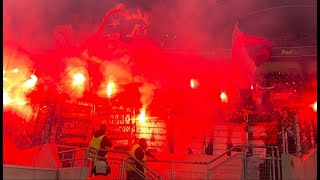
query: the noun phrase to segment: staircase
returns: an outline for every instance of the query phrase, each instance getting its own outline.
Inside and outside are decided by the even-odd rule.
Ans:
[[[281,180],[281,166],[278,151],[276,147],[257,146],[241,146],[235,146],[227,151],[218,156],[196,155],[184,155],[180,157],[167,155],[167,158],[162,158],[166,156],[158,156],[161,154],[156,154],[157,160],[155,161],[147,160],[147,166],[143,165],[146,169],[146,179],[168,179],[172,180],[177,179],[187,179],[194,180],[198,179],[215,180],[219,179],[223,180],[236,179],[242,180],[257,179],[262,179]],[[35,173],[39,175],[30,174],[25,178],[34,179],[38,179],[53,172],[56,172],[54,178],[50,174],[50,178],[61,180],[67,179],[84,180],[88,178],[89,170],[88,162],[86,158],[86,153],[87,149],[85,148],[58,152],[62,166],[62,168],[55,168],[46,170],[38,167],[24,167],[28,172],[32,170]],[[127,161],[129,157],[133,158],[126,151],[112,150],[103,150],[108,152],[108,157],[107,161],[111,169],[111,173],[107,175],[107,179],[126,179],[126,171]],[[16,176],[9,173],[14,169],[17,173],[24,172],[20,167],[14,167],[8,166],[4,171],[5,176],[14,178],[21,176]],[[306,165],[303,167],[312,167],[314,157],[317,157],[312,155],[304,161]],[[272,156],[263,157],[260,153],[262,148],[272,152]],[[248,154],[249,147],[253,149],[253,154]],[[261,165],[266,165],[270,164],[269,168]],[[71,158],[65,154],[71,154]],[[249,159],[256,159],[257,161],[252,161]],[[285,162],[283,159],[282,164]],[[266,169],[261,169],[263,167]]]

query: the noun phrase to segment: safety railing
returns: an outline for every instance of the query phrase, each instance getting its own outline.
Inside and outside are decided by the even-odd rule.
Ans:
[[[165,179],[171,180],[180,179],[187,179],[185,180],[192,179],[207,179],[208,172],[208,168],[206,162],[185,161],[181,160],[182,161],[172,160],[149,160],[151,161],[147,161],[149,166],[158,174]]]
[[[243,159],[244,161],[244,178],[247,179],[257,179],[276,180],[280,180],[282,176],[281,175],[281,160],[279,150],[276,146],[249,146],[249,148],[252,148],[252,153],[247,153]]]
[[[108,175],[108,179],[126,179],[127,175],[126,169],[127,169],[129,165],[128,160],[129,158],[134,160],[146,170],[146,173],[136,168],[131,168],[134,172],[135,178],[154,179],[163,179],[159,175],[150,168],[140,161],[138,160],[126,151],[114,150],[101,149],[97,150],[93,160],[91,164],[87,157],[89,148],[81,148],[83,149],[78,149],[58,152],[61,159],[62,168],[89,166],[90,169],[95,165],[98,160],[98,153],[102,151],[107,152],[108,156],[104,158],[99,157],[100,161],[101,160],[107,161],[108,165],[111,169],[111,173]]]
[[[129,157],[137,161],[142,167],[146,169],[145,173],[135,168],[134,169],[135,174],[146,179],[166,179],[170,180],[177,179],[187,179],[191,180],[196,179],[239,179],[243,180],[250,179],[257,179],[280,180],[281,178],[280,156],[278,148],[275,146],[257,146],[239,145],[233,147],[220,155],[208,161],[198,161],[158,160],[149,160],[146,165],[133,157],[127,151],[111,150],[98,150],[101,151],[106,151],[108,155],[106,159],[112,172],[108,175],[108,179],[126,179],[127,175],[126,170],[128,166],[128,161]],[[61,159],[61,163],[68,162],[69,167],[81,166],[88,165],[86,158],[87,149],[80,149],[76,150],[72,150],[59,153],[61,157],[67,157],[63,154],[72,152],[73,159],[67,158]],[[82,151],[82,157],[78,158],[76,154]],[[97,152],[93,161],[93,165],[97,160]],[[228,156],[231,152],[232,156]]]
[[[111,166],[111,171],[115,171],[114,164],[118,166],[118,170],[117,168],[118,173],[114,173],[119,175],[116,179],[124,179],[127,175],[128,177],[127,171],[125,174],[126,169],[129,168],[133,170],[134,171],[133,176],[139,176],[133,178],[154,179],[162,179],[161,176],[160,176],[149,167],[145,164],[134,157],[129,153],[126,151],[114,150],[100,149],[96,151],[94,158],[93,165],[97,162],[98,153],[102,151],[103,152],[107,152],[109,157],[107,158],[98,158],[101,159],[106,160],[110,166]],[[146,172],[143,172],[137,168],[134,167],[130,165],[129,160],[129,158],[133,160],[145,169]],[[111,157],[111,154],[115,155]],[[112,179],[112,174],[111,177]]]
[[[209,174],[210,172],[210,179],[227,179],[225,180],[234,179],[244,179],[243,158],[244,157],[242,153],[238,153],[223,161],[217,165],[210,169]]]
[[[210,169],[211,172],[216,170],[220,167],[223,166],[234,159],[238,157],[244,155],[240,153],[238,153],[234,155],[227,159],[223,161],[217,165]]]
[[[58,155],[60,159],[61,165],[62,168],[71,167],[79,166],[82,165],[87,166],[86,155],[88,149],[86,148],[78,148],[80,149],[75,149],[58,152]]]
[[[275,180],[281,179],[280,159],[279,154],[278,148],[274,146],[250,146],[238,145],[240,146],[235,146],[227,151],[209,161],[200,162],[190,161],[166,161],[160,160],[152,161],[148,161],[148,165],[158,174],[165,179],[216,179],[227,179],[225,180],[234,179],[259,179],[259,177]],[[251,162],[252,157],[256,158],[258,162],[261,162],[261,164],[254,164],[256,162]],[[251,171],[253,164],[255,168],[259,175],[249,173],[257,173]],[[263,162],[268,161],[268,166],[264,166]],[[264,149],[265,153],[256,150],[258,149]],[[270,157],[266,152],[271,152]],[[248,153],[251,148],[252,153],[250,154]],[[232,153],[232,156],[227,156]]]

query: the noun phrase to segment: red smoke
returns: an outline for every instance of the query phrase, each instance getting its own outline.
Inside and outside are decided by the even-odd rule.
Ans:
[[[29,59],[36,69],[39,80],[44,87],[38,89],[49,89],[34,96],[36,99],[48,94],[50,90],[61,96],[65,95],[74,100],[84,97],[88,94],[111,99],[123,92],[125,99],[140,99],[141,108],[141,124],[148,121],[148,117],[159,113],[163,118],[167,118],[168,108],[181,114],[168,121],[174,121],[173,131],[177,134],[177,139],[186,142],[181,142],[181,147],[189,142],[192,136],[204,135],[203,129],[214,126],[216,120],[223,122],[226,118],[224,114],[234,105],[237,95],[235,87],[231,82],[231,75],[228,61],[205,60],[195,55],[191,56],[178,56],[166,54],[152,38],[143,36],[142,30],[143,25],[139,26],[141,31],[137,32],[137,25],[130,26],[129,32],[104,34],[104,30],[110,30],[107,20],[110,14],[103,16],[101,24],[93,27],[94,31],[93,35],[86,39],[82,38],[80,42],[76,42],[78,38],[71,37],[70,32],[74,32],[74,36],[83,33],[88,35],[88,31],[76,29],[71,30],[69,25],[76,22],[65,22],[61,24],[68,24],[58,28],[47,26],[37,11],[32,17],[39,17],[39,21],[32,28],[30,19],[20,26],[24,31],[18,36],[27,38],[17,42],[29,48],[33,55]],[[61,44],[56,49],[39,53],[35,47],[39,44]],[[228,103],[222,104],[220,100],[220,91],[225,91],[228,96]],[[138,84],[137,90],[140,94],[131,93],[126,87],[131,84]],[[7,40],[18,40],[8,28],[5,32]],[[28,61],[19,62],[16,57],[12,62],[17,67],[23,66],[19,69],[25,69],[24,64]],[[197,79],[198,85],[194,90],[190,88],[190,79]],[[20,76],[24,82],[32,76],[30,71],[26,75]],[[190,45],[199,44],[199,42],[194,36],[190,41]],[[152,101],[158,96],[165,97],[157,102]],[[6,21],[9,25],[12,22],[8,15]],[[57,103],[56,99],[50,94],[52,102]],[[133,16],[139,16],[139,11],[134,11]],[[57,30],[67,37],[57,35]],[[32,36],[42,30],[38,37]],[[149,132],[148,128],[144,128],[142,132]],[[17,57],[24,53],[15,52]],[[141,17],[145,17],[146,13],[141,13]],[[146,25],[146,18],[141,18]],[[120,12],[117,8],[113,13]],[[5,61],[9,59],[5,56]],[[64,44],[60,42],[69,42]],[[80,25],[88,23],[84,22]]]

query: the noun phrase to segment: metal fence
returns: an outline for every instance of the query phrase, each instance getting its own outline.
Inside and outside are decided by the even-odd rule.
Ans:
[[[103,160],[107,161],[108,165],[111,169],[111,173],[109,174],[108,175],[108,179],[126,179],[127,176],[126,169],[128,165],[128,159],[131,158],[138,162],[142,166],[146,169],[146,173],[144,173],[135,168],[134,171],[136,175],[140,178],[149,179],[163,179],[151,169],[141,162],[133,157],[127,152],[126,151],[112,150],[101,149],[96,151],[93,161],[88,160],[87,157],[88,152],[88,148],[81,148],[83,149],[78,149],[59,152],[59,156],[61,159],[61,167],[63,168],[78,167],[86,166],[90,169],[96,164],[97,160],[97,154],[101,151],[105,151],[108,153],[108,157]]]
[[[230,123],[218,124],[218,123],[214,125],[209,127],[205,130],[206,133],[202,136],[193,136],[190,140],[189,148],[192,150],[192,154],[203,155],[205,154],[210,155],[217,156],[223,153],[232,147],[237,145],[241,145],[245,144],[245,124],[243,123]],[[207,154],[206,148],[210,148],[212,152],[208,153]]]
[[[125,151],[103,150],[101,151],[107,151],[108,155],[107,161],[112,172],[108,175],[108,179],[126,179],[127,175],[126,169],[128,160],[129,157],[134,159],[140,163],[146,170],[146,174],[136,169],[134,170],[139,177],[143,177],[146,179],[166,179],[171,180],[176,179],[191,180],[210,179],[219,180],[249,180],[253,179],[274,180],[280,180],[281,178],[280,156],[278,148],[274,146],[247,146],[239,145],[233,147],[227,151],[209,161],[196,162],[196,161],[157,160],[147,161],[147,166],[137,160]],[[67,156],[62,154],[74,154],[72,159],[67,158],[67,159],[62,158],[61,161],[65,168],[68,163],[68,167],[83,166],[88,166],[86,155],[87,149],[80,149],[78,150],[60,152],[60,157],[65,157]],[[95,164],[97,157],[97,155],[92,163]],[[83,153],[79,159],[79,152]]]
[[[310,119],[306,118],[300,119],[299,118],[298,114],[299,112],[295,110],[288,110],[284,111],[284,117],[281,121],[281,142],[280,146],[282,150],[281,152],[283,153],[287,153],[300,157],[305,154],[308,154],[311,149],[316,147],[317,143],[317,134],[316,117],[314,117]]]
[[[245,179],[254,179],[273,180],[280,180],[281,178],[281,169],[280,165],[281,163],[279,151],[277,147],[274,147],[256,146],[252,148],[252,154],[246,154],[244,160],[244,175]]]
[[[210,179],[219,180],[229,180],[244,179],[244,165],[243,167],[244,158],[243,160],[244,157],[242,153],[238,153],[223,161],[217,165],[210,169]]]
[[[196,179],[207,179],[208,173],[208,165],[204,162],[187,161],[183,161],[171,160],[173,161],[167,160],[158,160],[154,161],[148,161],[148,166],[151,168],[164,179],[172,180],[179,179],[193,180]]]

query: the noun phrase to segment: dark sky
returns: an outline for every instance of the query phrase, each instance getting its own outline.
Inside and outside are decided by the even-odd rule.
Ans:
[[[290,1],[282,0],[277,1],[273,0],[188,0],[120,0],[126,5],[133,8],[137,7],[151,12],[149,33],[158,39],[165,34],[171,34],[176,36],[178,46],[193,47],[222,47],[229,46],[231,42],[231,36],[234,25],[238,17],[246,17],[243,22],[245,29],[250,32],[258,34],[266,34],[262,31],[267,31],[271,34],[275,34],[281,31],[291,31],[300,27],[309,27],[304,29],[298,29],[298,31],[311,31],[316,29],[315,22],[315,14],[310,13],[309,9],[284,9],[276,12],[262,13],[248,18],[246,16],[250,13],[275,6],[300,5],[309,5],[316,4],[316,0],[308,0],[302,1],[294,0]],[[29,47],[40,48],[51,48],[54,46],[53,39],[53,30],[56,25],[71,24],[75,32],[75,36],[81,41],[90,36],[96,27],[101,21],[103,16],[110,8],[115,6],[119,1],[115,0],[56,0],[52,1],[34,0],[23,1],[19,0],[4,0],[4,40],[12,39],[21,43]],[[278,17],[280,12],[282,17],[280,20]],[[300,23],[298,26],[294,23]]]

